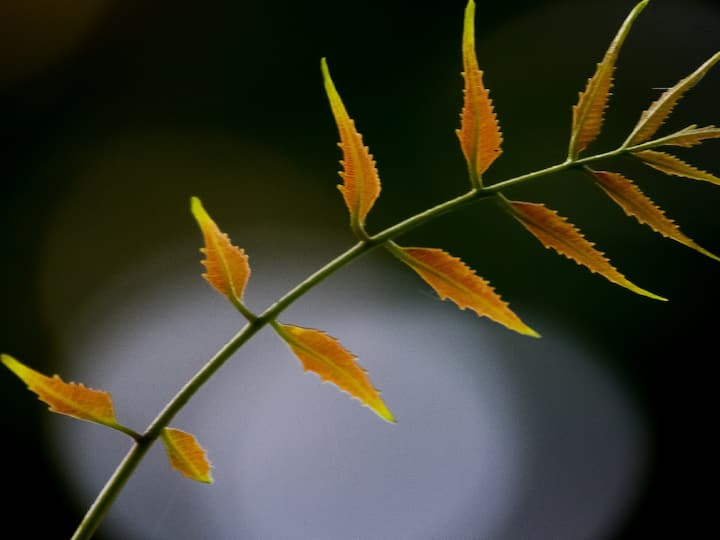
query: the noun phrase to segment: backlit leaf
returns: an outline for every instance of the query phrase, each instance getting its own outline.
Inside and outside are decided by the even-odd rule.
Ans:
[[[590,242],[565,218],[541,204],[535,203],[512,201],[507,201],[513,216],[547,248],[551,248],[560,254],[588,268],[591,272],[600,274],[610,281],[634,292],[654,299],[667,300],[635,285],[619,272],[602,253],[594,248],[594,244]]]
[[[667,145],[684,147],[689,148],[699,144],[708,139],[720,138],[720,128],[713,126],[708,126],[699,128],[694,124],[675,133],[662,137],[662,145]]]
[[[441,299],[450,299],[461,309],[471,308],[478,316],[484,316],[518,333],[539,338],[539,334],[525,324],[509,307],[494,290],[487,281],[480,277],[461,260],[440,249],[415,247],[402,247],[390,243],[389,248],[394,255],[409,266],[429,285],[434,289]]]
[[[478,182],[483,174],[501,153],[502,136],[489,93],[483,83],[483,72],[479,69],[475,47],[474,17],[475,13],[475,1],[469,0],[465,12],[462,52],[463,59],[464,95],[464,102],[461,114],[461,128],[456,130],[471,178]]]
[[[579,101],[573,108],[573,124],[569,152],[569,156],[573,159],[584,150],[595,140],[601,131],[605,112],[613,83],[613,79],[616,62],[621,47],[634,21],[647,4],[649,0],[644,0],[636,5],[624,22],[607,51],[603,59],[597,66],[595,74],[589,79],[585,90],[579,94]]]
[[[650,139],[662,125],[670,114],[679,100],[704,77],[713,65],[720,61],[720,52],[712,57],[692,73],[667,90],[646,110],[642,113],[641,117],[628,140],[628,146],[637,145]]]
[[[300,360],[305,370],[313,372],[320,376],[321,380],[333,383],[341,389],[359,400],[379,416],[388,422],[395,423],[394,418],[381,399],[379,391],[374,388],[365,370],[356,363],[356,357],[342,346],[336,339],[318,330],[274,323],[274,328]]]
[[[648,226],[660,234],[683,244],[707,256],[719,261],[720,258],[703,248],[685,235],[673,221],[629,179],[618,173],[603,171],[591,171],[597,183],[624,211],[627,215],[633,217],[639,222]]]
[[[178,471],[184,476],[197,481],[207,483],[212,483],[211,473],[211,466],[206,456],[205,450],[201,447],[195,437],[191,434],[175,428],[164,428],[161,433],[161,438],[164,444],[171,466]]]
[[[366,217],[379,195],[381,189],[381,185],[373,156],[369,152],[368,147],[363,144],[362,136],[357,130],[354,122],[348,114],[331,78],[326,60],[322,58],[321,65],[325,88],[340,136],[340,146],[343,156],[341,163],[343,167],[343,171],[339,173],[344,183],[338,187],[350,212],[351,220],[354,229],[362,228],[365,222]]]
[[[62,381],[59,376],[48,377],[26,366],[11,356],[2,354],[2,363],[24,382],[31,391],[37,394],[38,398],[49,406],[49,411],[104,425],[117,429],[120,427],[116,420],[111,396],[108,392],[91,389],[79,383],[67,383]]]
[[[720,179],[708,172],[701,170],[690,165],[675,156],[662,152],[647,150],[638,152],[634,152],[633,155],[638,157],[647,165],[667,174],[692,179],[704,181],[720,185]]]
[[[205,247],[201,249],[206,258],[202,263],[207,271],[202,275],[212,286],[231,301],[237,307],[241,306],[244,291],[250,275],[250,269],[247,256],[243,250],[231,244],[229,237],[221,231],[202,206],[201,200],[194,196],[191,200],[191,210],[198,223],[204,238]]]

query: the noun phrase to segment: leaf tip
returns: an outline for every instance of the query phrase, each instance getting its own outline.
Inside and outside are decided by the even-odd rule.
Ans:
[[[199,224],[201,224],[206,221],[207,221],[209,217],[200,199],[196,196],[192,196],[190,200],[190,206],[191,212]]]
[[[642,288],[626,280],[625,279],[625,283],[619,283],[624,286],[633,292],[651,299],[666,302],[668,301],[668,298],[658,295]]]
[[[645,291],[645,296],[648,296],[649,298],[664,302],[670,301],[668,300],[670,299],[655,294],[648,291]]]
[[[0,356],[0,361],[11,371],[17,375],[17,371],[22,367],[23,367],[21,363],[13,357],[7,354],[3,353]]]
[[[0,360],[11,372],[19,378],[29,387],[29,380],[33,377],[37,375],[44,377],[44,376],[24,364],[12,356],[4,353],[2,353]]]
[[[388,409],[382,401],[377,405],[370,408],[382,419],[391,424],[397,424],[397,421],[390,410]]]
[[[633,19],[639,15],[647,6],[650,2],[650,0],[641,0],[641,1],[637,3],[631,11],[631,12],[628,18]]]
[[[526,326],[526,330],[520,333],[527,336],[539,339],[543,336],[531,328]]]
[[[474,0],[468,0],[465,10],[465,17],[464,22],[466,30],[473,30],[472,24],[474,20],[475,14],[475,4]]]
[[[321,71],[326,92],[330,100],[332,106],[336,100],[341,100],[333,82],[330,72],[328,64],[326,57],[321,57]]]

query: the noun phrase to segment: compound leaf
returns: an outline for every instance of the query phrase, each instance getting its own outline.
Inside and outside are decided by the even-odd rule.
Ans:
[[[225,296],[237,307],[241,307],[244,291],[250,275],[250,269],[247,256],[243,250],[233,245],[227,235],[221,231],[205,210],[201,202],[197,197],[192,197],[191,202],[191,210],[200,228],[204,238],[205,247],[201,249],[206,258],[202,262],[206,269],[203,277],[218,291]]]
[[[211,465],[208,460],[205,451],[199,444],[196,438],[191,434],[181,430],[167,427],[163,429],[161,433],[161,438],[164,444],[169,461],[172,467],[186,477],[204,483],[212,483],[211,470]]]
[[[411,268],[443,299],[450,299],[461,309],[471,308],[478,316],[484,316],[518,333],[534,337],[540,337],[538,333],[524,323],[495,292],[488,282],[479,276],[461,260],[440,249],[416,247],[402,247],[392,243],[387,246],[395,256]]]
[[[362,135],[358,132],[341,99],[332,80],[325,57],[321,62],[321,67],[326,91],[339,133],[340,139],[339,145],[342,151],[343,157],[342,161],[343,171],[339,173],[344,183],[338,186],[350,213],[351,221],[354,231],[362,230],[368,213],[374,204],[379,195],[381,188],[380,180],[373,157],[370,153],[368,147],[363,144]]]
[[[699,169],[670,154],[651,150],[643,150],[645,151],[634,152],[633,155],[639,158],[647,165],[667,174],[681,177],[709,182],[715,184],[720,185],[720,179],[708,172]]]
[[[470,0],[467,5],[465,12],[462,53],[463,57],[464,97],[464,102],[461,114],[461,127],[456,132],[464,155],[467,162],[470,175],[474,182],[478,181],[484,173],[501,153],[502,136],[492,102],[489,96],[489,92],[483,85],[483,73],[479,68],[476,55],[474,26],[475,2]]]
[[[704,77],[713,65],[720,61],[720,52],[718,52],[692,73],[667,90],[641,114],[641,117],[628,139],[627,144],[631,146],[643,143],[651,138],[663,124],[681,98]]]
[[[548,249],[552,248],[558,253],[588,268],[591,272],[600,274],[610,281],[634,292],[658,300],[667,300],[641,288],[631,282],[614,267],[610,263],[603,253],[594,248],[594,244],[585,239],[578,229],[557,213],[541,204],[506,200],[509,206],[511,214]]]
[[[687,246],[711,258],[720,261],[719,257],[706,250],[684,234],[670,218],[629,179],[618,173],[603,171],[590,171],[596,182],[624,211],[627,215],[635,218],[639,223],[647,225],[656,232]]]
[[[75,418],[108,426],[117,429],[122,429],[115,417],[111,395],[107,392],[89,388],[79,383],[67,383],[61,380],[59,376],[48,377],[26,366],[11,356],[2,354],[2,363],[24,382],[30,390],[36,394],[40,400],[47,404],[51,412],[67,415]]]
[[[319,330],[275,323],[272,325],[280,336],[288,345],[301,362],[305,370],[313,372],[320,376],[322,381],[330,382],[360,401],[383,419],[391,423],[395,423],[393,416],[381,399],[379,391],[374,388],[365,370],[356,363],[356,357],[346,349],[334,338]]]
[[[573,120],[569,154],[570,158],[574,159],[594,141],[600,133],[604,120],[604,116],[613,83],[613,76],[618,55],[621,47],[634,21],[647,4],[648,0],[638,3],[627,17],[611,44],[602,60],[597,66],[595,74],[590,78],[584,91],[580,93],[578,102],[573,108]]]

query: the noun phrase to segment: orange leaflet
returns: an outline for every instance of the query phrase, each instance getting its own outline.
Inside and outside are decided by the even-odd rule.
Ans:
[[[720,138],[720,128],[711,125],[706,127],[698,128],[695,124],[662,138],[662,145],[669,145],[689,148],[699,144],[708,139]]]
[[[594,171],[590,170],[599,186],[620,206],[628,216],[634,217],[639,222],[647,225],[660,234],[683,244],[711,258],[720,261],[720,258],[706,250],[685,235],[671,219],[667,218],[663,211],[657,206],[630,180],[618,173],[603,171]]]
[[[347,350],[334,338],[318,330],[274,323],[273,327],[300,360],[305,370],[314,372],[320,376],[321,380],[333,383],[341,389],[359,400],[387,422],[396,423],[391,413],[380,398],[380,393],[373,386],[365,371],[355,361],[355,356]]]
[[[161,433],[161,438],[164,444],[171,466],[185,476],[196,481],[207,483],[212,483],[213,480],[210,475],[211,465],[207,459],[205,451],[199,444],[193,435],[178,429],[170,428],[165,428]]]
[[[220,230],[204,209],[200,200],[196,197],[191,198],[191,210],[203,234],[205,245],[201,250],[206,257],[202,263],[206,268],[207,272],[202,275],[212,286],[237,306],[241,306],[244,290],[250,275],[250,269],[247,256],[243,250],[231,244],[229,237]]]
[[[591,272],[600,274],[610,281],[634,292],[658,300],[667,300],[635,285],[625,278],[618,270],[613,267],[603,253],[593,248],[594,244],[585,239],[578,229],[554,211],[547,208],[541,204],[506,200],[512,215],[547,248],[551,248],[560,254],[588,268]]]
[[[573,159],[584,150],[596,139],[601,130],[613,80],[616,61],[621,47],[634,21],[647,4],[649,0],[644,0],[635,6],[624,22],[607,51],[603,59],[597,66],[596,72],[588,81],[585,91],[580,93],[578,102],[573,108],[573,124],[569,152],[569,156]]]
[[[464,102],[461,114],[461,128],[456,130],[473,184],[478,183],[483,174],[501,153],[502,136],[492,102],[489,97],[489,92],[483,85],[483,73],[479,68],[476,54],[474,28],[475,5],[474,0],[469,0],[465,12],[462,53],[463,54]]]
[[[667,174],[692,179],[704,181],[720,185],[720,179],[708,172],[701,170],[690,165],[675,156],[662,152],[647,150],[635,152],[631,155],[633,155],[639,158],[647,165]]]
[[[441,299],[450,299],[461,309],[471,308],[478,316],[485,316],[520,334],[536,337],[540,337],[538,333],[526,325],[495,292],[492,287],[459,259],[440,249],[415,247],[405,248],[391,243],[388,247],[394,255],[409,266],[427,283],[434,289]]]
[[[363,144],[362,135],[356,130],[354,121],[350,118],[331,78],[326,60],[322,58],[321,67],[326,91],[335,120],[339,131],[340,141],[339,145],[343,154],[342,164],[344,171],[339,173],[344,183],[338,187],[349,210],[353,227],[357,231],[362,230],[368,213],[378,197],[381,189],[380,181],[373,157],[369,152],[368,147]]]
[[[642,114],[640,119],[628,139],[627,145],[637,145],[650,139],[662,125],[670,114],[679,100],[693,87],[701,80],[714,64],[720,61],[720,51],[712,57],[691,74],[680,81],[674,86],[668,89],[646,110]]]
[[[51,412],[62,414],[104,425],[117,429],[120,427],[116,420],[111,396],[108,392],[91,389],[77,383],[65,383],[58,376],[48,377],[26,366],[11,356],[2,354],[2,363],[24,382],[30,390],[38,395],[39,399],[48,405]]]

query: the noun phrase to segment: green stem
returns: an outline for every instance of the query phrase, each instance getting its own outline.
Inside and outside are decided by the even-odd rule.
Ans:
[[[165,407],[131,448],[97,497],[70,540],[86,540],[90,539],[100,524],[110,506],[140,462],[145,454],[161,434],[162,430],[211,376],[246,342],[265,325],[257,320],[248,324],[221,349],[215,355],[204,367],[199,370]]]
[[[136,442],[118,466],[87,512],[74,534],[71,540],[90,539],[108,510],[132,473],[145,455],[151,444],[140,442]]]
[[[621,147],[615,150],[589,157],[571,160],[485,187],[475,188],[463,194],[410,217],[372,236],[364,235],[357,243],[304,280],[269,307],[257,317],[243,306],[241,310],[248,319],[246,326],[232,338],[204,365],[168,403],[147,428],[144,434],[139,435],[128,428],[126,432],[137,440],[133,445],[90,507],[71,540],[89,540],[97,529],[111,505],[148,450],[160,436],[163,430],[194,395],[232,355],[266,325],[272,324],[285,309],[326,278],[359,257],[395,238],[440,216],[480,200],[496,196],[503,189],[546,176],[637,150],[657,146],[657,140],[633,147]]]

